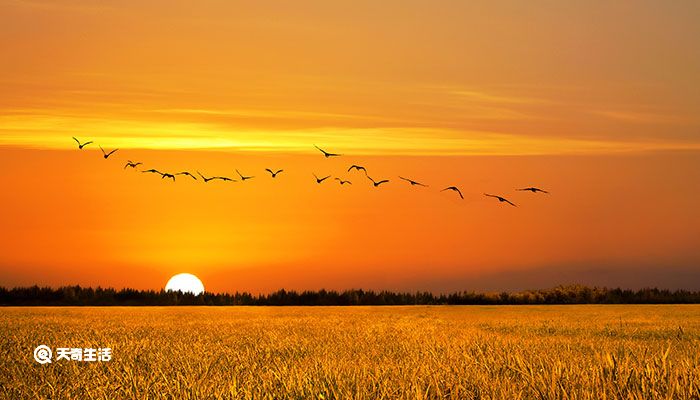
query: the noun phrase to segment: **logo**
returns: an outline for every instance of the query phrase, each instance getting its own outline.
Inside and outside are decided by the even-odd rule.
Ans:
[[[44,345],[38,345],[34,350],[34,360],[40,364],[44,364],[51,363],[52,357],[52,350],[48,346]]]

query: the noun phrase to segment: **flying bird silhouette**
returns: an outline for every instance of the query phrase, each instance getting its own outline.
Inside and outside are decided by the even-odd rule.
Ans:
[[[210,181],[215,179],[217,177],[214,177],[208,178],[202,175],[201,172],[197,171],[198,174],[206,184],[207,183]]]
[[[517,207],[517,206],[508,200],[500,196],[484,193],[485,196],[495,198],[499,200],[499,202],[504,202],[509,204],[515,207]]]
[[[349,172],[353,169],[355,169],[358,171],[364,171],[364,172],[367,176],[367,171],[365,167],[357,165],[351,165],[348,169],[347,171]]]
[[[335,180],[339,181],[340,185],[349,184],[350,184],[351,186],[352,182],[346,180],[342,180],[342,179],[336,177]]]
[[[108,159],[112,154],[119,150],[120,149],[116,149],[109,151],[111,152],[105,152],[105,151],[100,145],[100,150],[102,151],[104,159]]]
[[[227,177],[219,176],[210,177],[208,178],[204,176],[198,171],[197,172],[204,182],[207,183],[212,180],[218,180],[236,182],[236,180],[232,179]]]
[[[386,179],[383,180],[377,181],[376,181],[372,178],[369,176],[366,177],[373,183],[374,187],[378,187],[382,184],[387,183],[390,181]]]
[[[526,188],[517,189],[515,190],[522,191],[532,191],[530,192],[536,193],[538,192],[547,194],[550,192],[534,187],[528,187]]]
[[[406,178],[399,176],[399,178],[410,183],[412,187],[416,185],[424,187],[428,187],[428,185]]]
[[[330,177],[330,175],[320,178],[315,174],[312,175],[315,177],[316,181],[318,184],[322,183],[322,182]]]
[[[320,151],[321,151],[326,158],[333,157],[341,156],[341,154],[331,153],[328,152],[322,149],[315,145],[314,146]]]
[[[186,171],[184,171],[174,174],[175,175],[185,175],[190,177],[195,180],[197,180],[197,178],[192,174]]]
[[[271,169],[267,168],[265,170],[270,173],[272,178],[276,178],[276,177],[279,173],[283,172],[283,169],[279,169],[279,170],[273,172]]]
[[[92,143],[93,143],[93,141],[89,141],[81,144],[79,140],[77,138],[73,137],[72,137],[77,143],[80,150],[81,150],[86,146]]]
[[[451,186],[446,188],[441,190],[441,191],[445,191],[450,190],[454,191],[458,193],[461,199],[465,199],[464,198],[460,190],[455,186]]]
[[[236,171],[240,177],[242,181],[243,181],[254,178],[254,176],[246,176],[242,175],[236,168]]]
[[[168,173],[162,173],[161,176],[162,180],[164,178],[172,179],[173,182],[175,182],[175,175]]]
[[[134,162],[130,160],[128,160],[128,161],[124,167],[125,170],[128,167],[134,168],[135,169],[138,165],[142,165],[142,163],[140,162]]]
[[[147,173],[156,173],[162,175],[164,174],[159,171],[155,169],[150,169],[148,170],[144,170],[140,172]]]

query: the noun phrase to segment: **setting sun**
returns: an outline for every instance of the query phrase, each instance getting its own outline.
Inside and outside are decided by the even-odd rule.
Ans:
[[[204,292],[204,287],[200,279],[194,275],[187,273],[180,273],[170,278],[165,287],[165,291],[179,291],[185,293],[191,293],[195,295],[198,295]]]

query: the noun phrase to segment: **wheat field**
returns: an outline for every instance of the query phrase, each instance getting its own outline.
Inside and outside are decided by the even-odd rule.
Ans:
[[[203,307],[3,308],[0,317],[0,398],[7,399],[487,399],[700,399],[700,305],[654,306],[489,306],[341,307]],[[34,361],[33,349],[40,344],[56,347],[111,347],[112,361],[102,362],[55,361],[44,366]]]

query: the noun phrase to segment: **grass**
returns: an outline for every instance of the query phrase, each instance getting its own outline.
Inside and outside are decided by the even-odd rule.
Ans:
[[[700,305],[634,306],[595,306],[287,307],[2,308],[0,314],[0,399],[349,399],[476,399],[700,399]],[[56,347],[112,347],[113,360],[101,363],[57,361],[43,366],[33,361],[33,348],[40,344]]]

